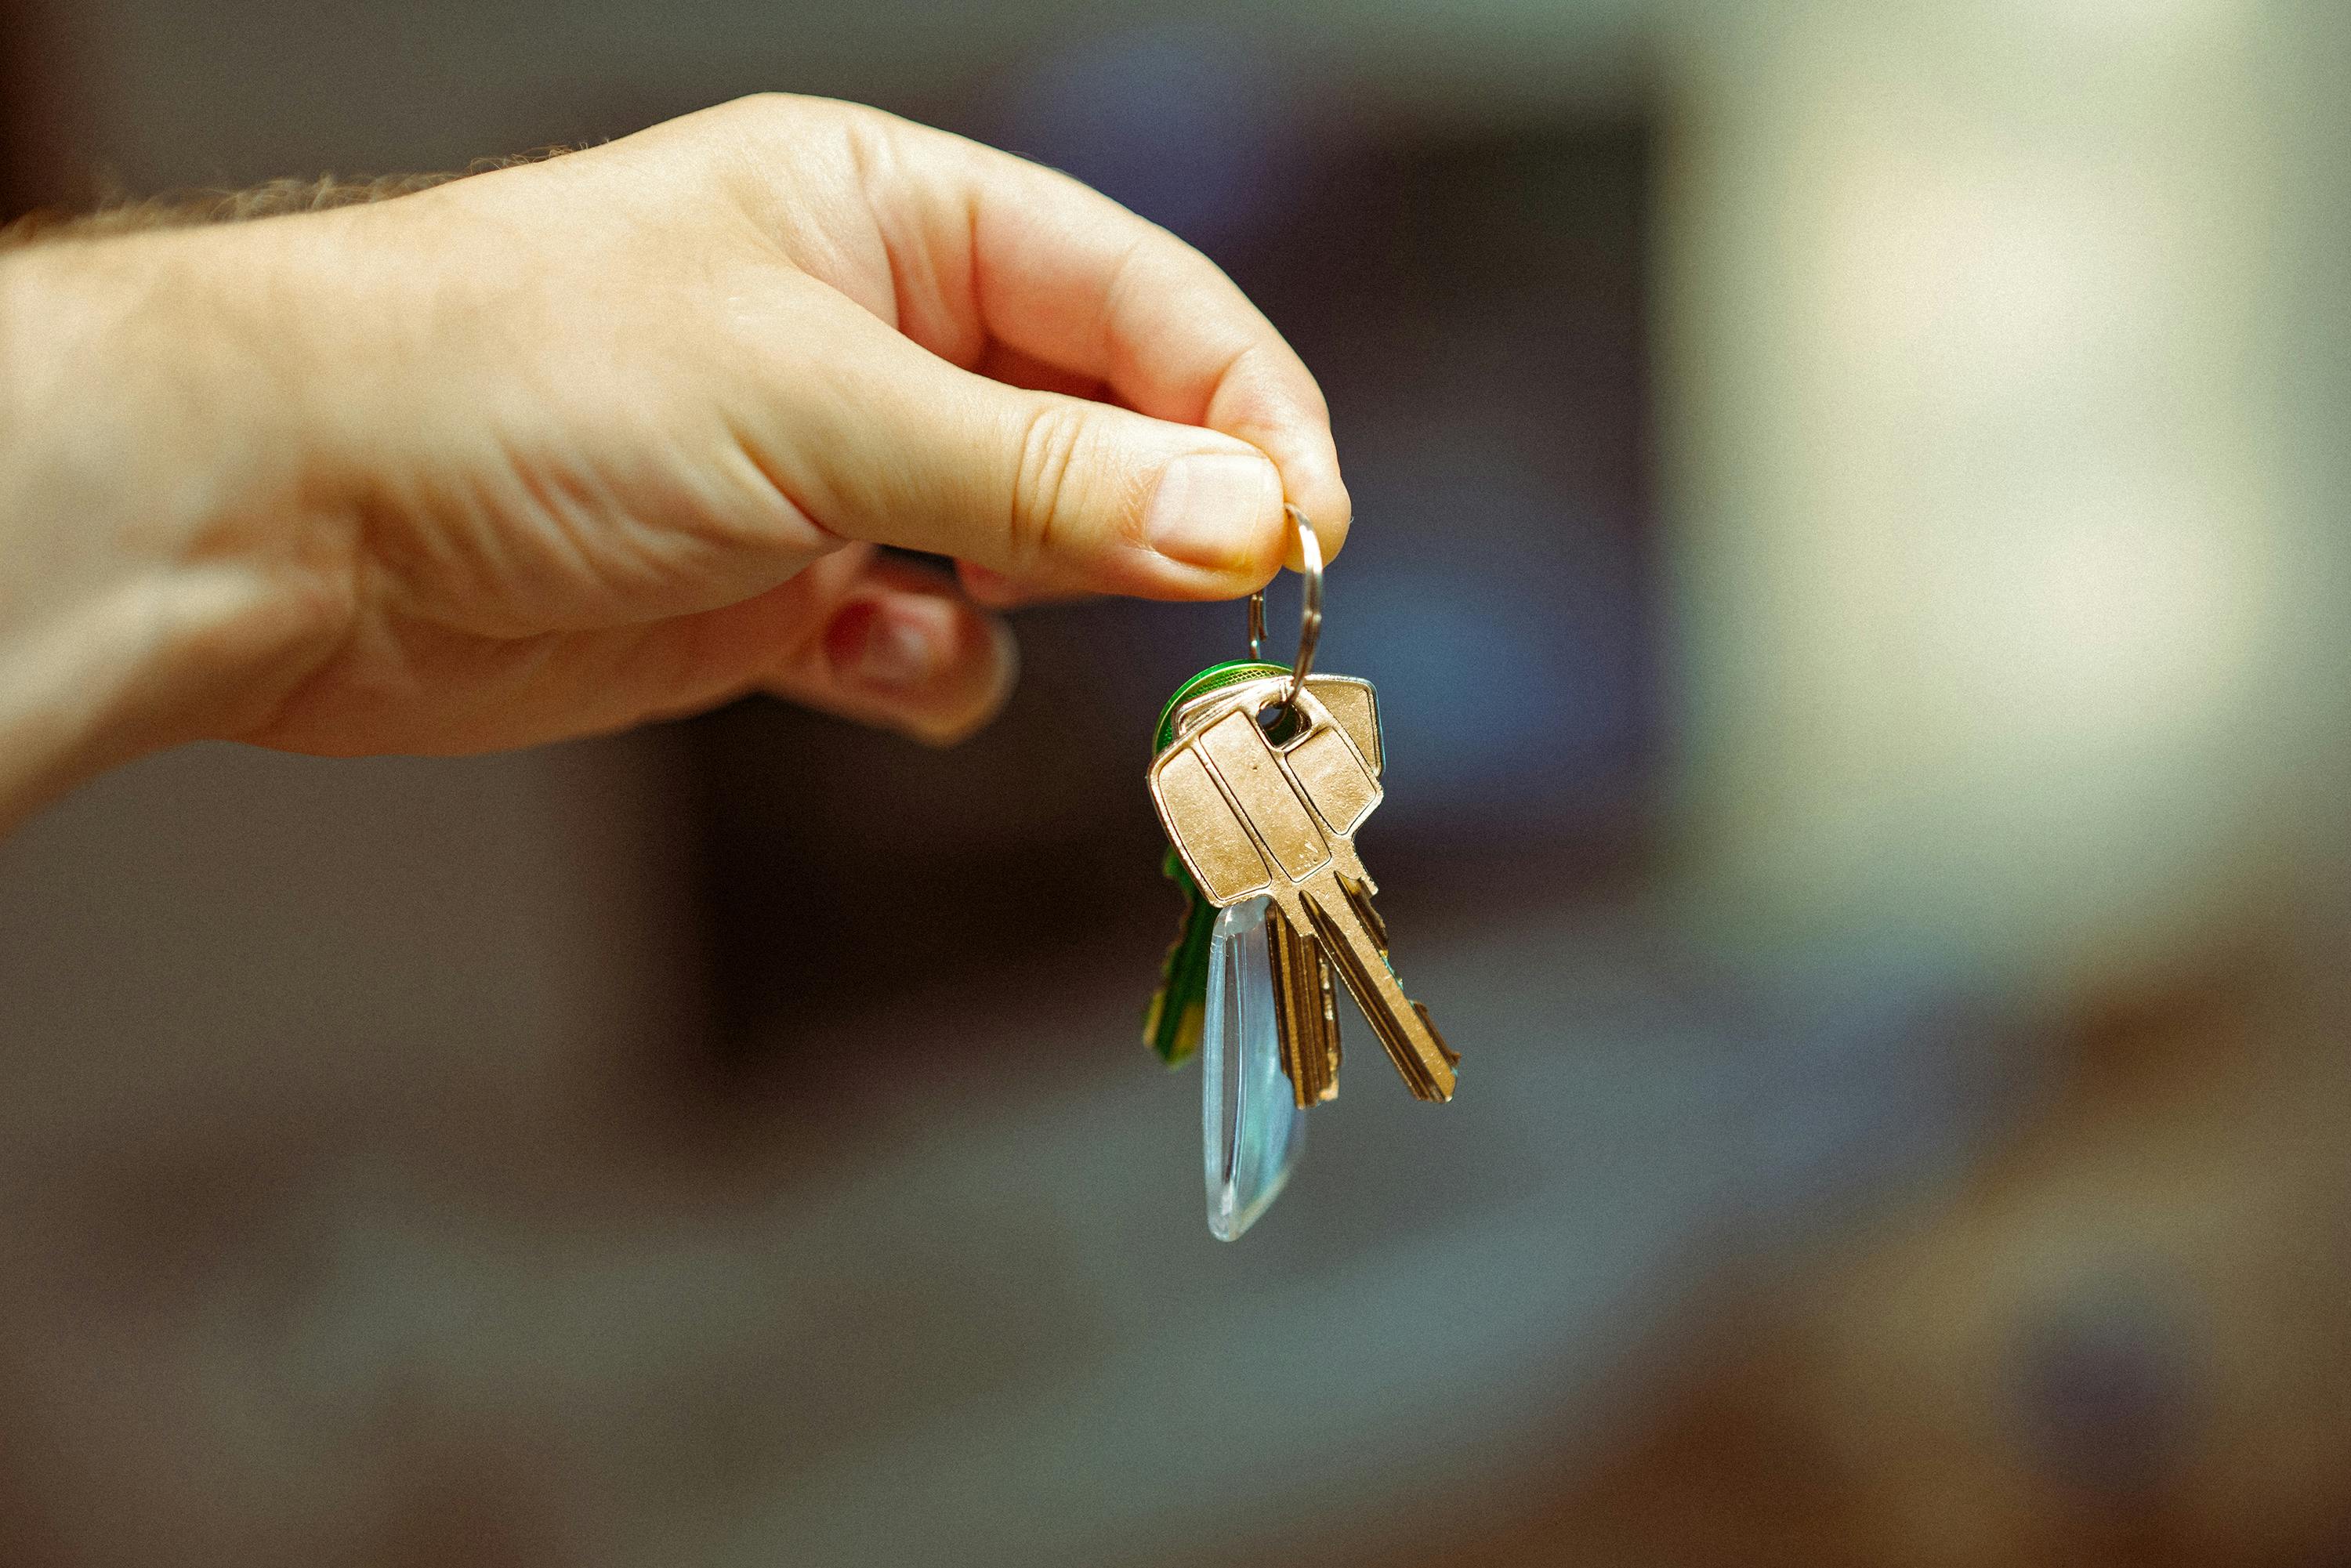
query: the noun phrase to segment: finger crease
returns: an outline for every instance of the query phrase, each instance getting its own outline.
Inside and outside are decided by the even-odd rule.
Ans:
[[[893,317],[889,325],[902,330],[909,317],[908,283],[902,267],[898,246],[888,231],[882,214],[892,210],[882,199],[880,169],[893,161],[888,149],[881,144],[869,125],[852,115],[845,133],[853,176],[868,212],[872,215],[891,286]]]

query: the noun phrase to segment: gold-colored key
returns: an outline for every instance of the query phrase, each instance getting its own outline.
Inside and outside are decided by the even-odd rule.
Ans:
[[[1286,701],[1241,688],[1217,694],[1153,764],[1149,781],[1155,806],[1177,853],[1209,903],[1220,908],[1268,895],[1295,936],[1311,938],[1345,982],[1413,1094],[1421,1099],[1449,1100],[1458,1061],[1420,1006],[1405,996],[1388,959],[1384,930],[1369,902],[1377,889],[1356,854],[1353,835],[1384,797],[1377,769],[1314,693],[1291,685]],[[1306,981],[1284,988],[1301,1011],[1311,1011]],[[1311,1081],[1315,1067],[1308,1062],[1298,1072]],[[1279,741],[1261,720],[1276,719]]]
[[[1269,991],[1282,1002],[1272,1012],[1279,1058],[1299,1109],[1335,1098],[1341,1042],[1330,970],[1311,936],[1291,932],[1278,914],[1268,929]],[[1176,941],[1170,948],[1143,1023],[1144,1042],[1173,1065],[1186,1060],[1198,1045],[1205,1016],[1217,909],[1206,903],[1171,850],[1165,874],[1178,883],[1186,905]],[[1252,641],[1252,659],[1213,665],[1186,681],[1161,713],[1154,751],[1163,750],[1227,695],[1286,694],[1295,679],[1292,669],[1263,661],[1261,636]],[[1384,755],[1376,696],[1370,684],[1355,677],[1309,673],[1303,686],[1321,697],[1376,771]]]
[[[1294,928],[1278,908],[1269,912],[1268,946],[1282,1067],[1301,1109],[1336,1098],[1343,1045],[1331,967],[1314,934]],[[1374,688],[1359,677],[1314,674],[1303,683],[1346,731],[1375,776],[1382,767],[1384,748]],[[1292,683],[1290,671],[1267,665],[1269,673],[1247,677],[1176,704],[1165,730],[1171,741],[1192,734],[1206,717],[1236,702],[1258,709],[1286,695]]]

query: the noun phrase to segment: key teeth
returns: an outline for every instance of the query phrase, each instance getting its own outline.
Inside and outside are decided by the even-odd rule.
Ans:
[[[1325,1081],[1319,1098],[1322,1102],[1335,1100],[1338,1091],[1338,1077],[1343,1060],[1343,1037],[1336,1007],[1335,993],[1336,981],[1329,963],[1317,944],[1314,947],[1314,967],[1327,1049]]]
[[[1388,956],[1390,943],[1384,921],[1371,902],[1378,890],[1367,874],[1358,881],[1343,876],[1339,879],[1342,890],[1360,919],[1372,935],[1384,959]]]
[[[1411,1004],[1423,1025],[1446,1060],[1448,1066],[1458,1067],[1461,1059],[1458,1052],[1451,1049],[1434,1023],[1425,1004],[1416,1000]]]
[[[1419,1073],[1409,1076],[1407,1082],[1416,1099],[1435,1103],[1450,1103],[1456,1087],[1449,1071],[1446,1082],[1440,1083],[1430,1074]],[[1457,1066],[1459,1059],[1444,1042],[1431,1027],[1430,1032],[1449,1068]],[[1427,1014],[1421,1004],[1415,1002],[1413,1006],[1426,1025]]]

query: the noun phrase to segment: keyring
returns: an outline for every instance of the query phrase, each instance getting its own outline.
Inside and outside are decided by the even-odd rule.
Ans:
[[[1291,708],[1302,692],[1304,682],[1310,673],[1322,622],[1323,562],[1317,535],[1309,518],[1297,506],[1284,502],[1284,512],[1296,528],[1300,543],[1303,588],[1299,652],[1292,668],[1292,683],[1279,706]],[[1264,662],[1265,593],[1262,588],[1251,594],[1248,606],[1249,647],[1252,659]]]

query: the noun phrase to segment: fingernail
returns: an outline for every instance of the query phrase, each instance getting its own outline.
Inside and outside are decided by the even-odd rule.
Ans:
[[[953,632],[951,609],[944,604],[908,601],[886,604],[862,603],[846,608],[836,619],[828,635],[836,664],[858,683],[875,688],[897,690],[920,686],[935,677],[947,662]]]
[[[1223,570],[1244,563],[1251,555],[1266,519],[1279,511],[1281,499],[1280,478],[1271,462],[1264,458],[1237,453],[1186,455],[1169,464],[1159,479],[1145,518],[1146,538],[1160,554],[1193,566]]]

